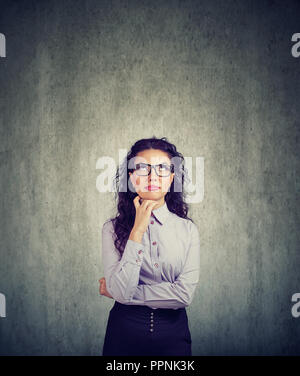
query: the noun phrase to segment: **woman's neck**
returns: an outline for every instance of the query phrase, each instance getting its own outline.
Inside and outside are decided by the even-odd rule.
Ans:
[[[153,210],[157,209],[164,205],[165,201],[163,196],[161,199],[156,202],[158,203],[154,206]]]

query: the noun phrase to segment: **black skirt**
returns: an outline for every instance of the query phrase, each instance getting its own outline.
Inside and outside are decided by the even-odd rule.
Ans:
[[[114,305],[110,311],[108,319],[102,354],[104,356],[188,356],[192,356],[191,347],[192,341],[188,323],[188,319],[185,308],[173,309],[151,309],[150,307],[137,305],[125,305],[115,301]]]

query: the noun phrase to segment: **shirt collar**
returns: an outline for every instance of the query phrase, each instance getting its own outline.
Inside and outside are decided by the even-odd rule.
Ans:
[[[170,212],[167,206],[166,201],[162,206],[152,211],[152,215],[162,224],[166,222],[167,218],[170,213]]]

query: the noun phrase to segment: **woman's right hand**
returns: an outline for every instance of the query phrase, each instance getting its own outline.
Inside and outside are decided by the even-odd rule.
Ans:
[[[152,211],[155,206],[158,202],[154,200],[143,200],[142,204],[139,203],[140,197],[136,196],[133,201],[136,211],[134,226],[133,227],[129,238],[133,240],[136,240],[136,238],[141,239],[144,233],[147,229]]]

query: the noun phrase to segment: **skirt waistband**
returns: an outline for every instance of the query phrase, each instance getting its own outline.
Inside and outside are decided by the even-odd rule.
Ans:
[[[112,310],[124,313],[134,314],[143,316],[147,316],[151,314],[154,314],[157,318],[157,316],[162,318],[164,317],[177,316],[183,313],[187,314],[186,313],[186,308],[170,309],[161,308],[153,309],[147,306],[137,305],[128,305],[120,303],[116,301],[115,301],[114,305],[112,308]]]

